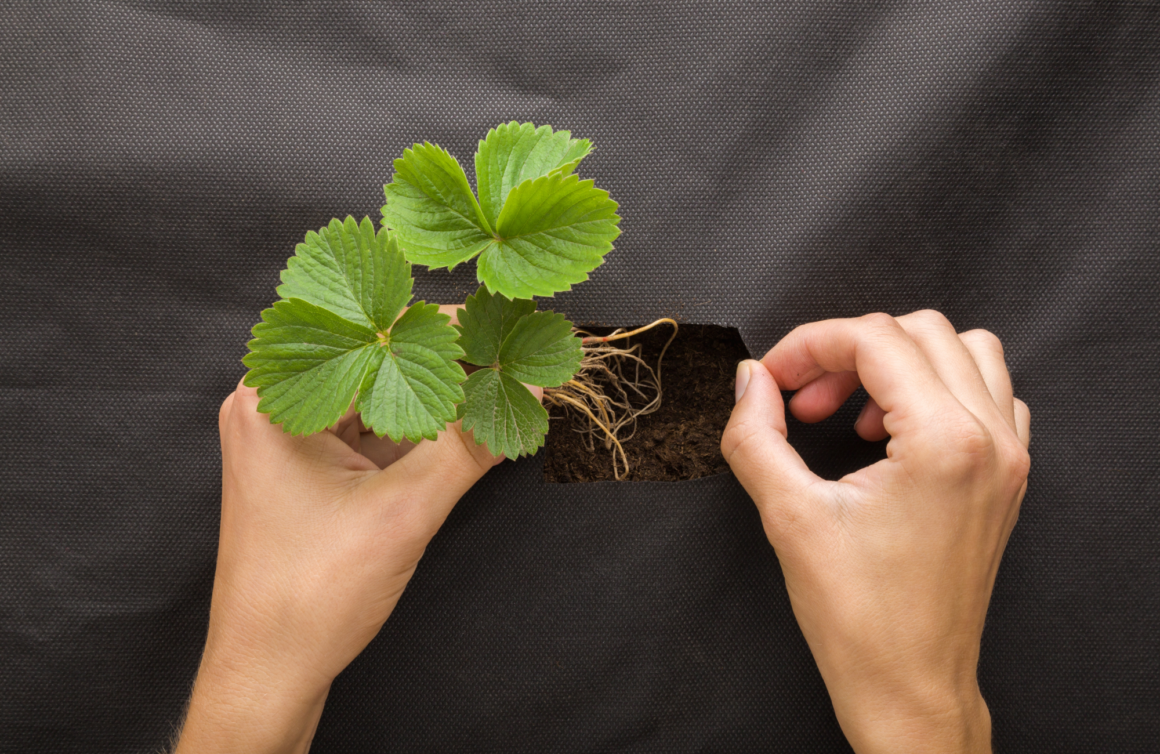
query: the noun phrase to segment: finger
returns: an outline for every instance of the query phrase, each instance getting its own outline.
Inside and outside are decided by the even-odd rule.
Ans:
[[[416,444],[404,438],[398,443],[391,441],[389,437],[379,437],[372,432],[368,432],[360,434],[360,452],[375,464],[379,469],[383,469],[395,462],[415,448]]]
[[[439,305],[439,312],[447,315],[451,317],[451,321],[450,324],[458,324],[458,312],[465,307],[461,304],[457,305]]]
[[[1019,399],[1013,399],[1014,407],[1014,414],[1016,434],[1025,448],[1029,447],[1031,436],[1030,428],[1031,422],[1031,417],[1029,408],[1025,402]]]
[[[948,319],[940,313],[932,310],[924,310],[896,318],[901,326],[924,353],[941,381],[958,401],[980,421],[993,428],[1000,422],[1005,421],[985,383],[976,362]]]
[[[228,423],[231,410],[233,405],[234,393],[230,393],[224,400],[219,410],[219,434],[224,440],[225,432],[225,428]]]
[[[1015,430],[1018,438],[1025,449],[1029,447],[1031,437],[1030,428],[1031,418],[1029,408],[1025,402],[1019,399],[1013,399],[1013,405],[1015,421]],[[1009,536],[1017,518],[1019,509],[1027,491],[1029,481],[1025,479],[1017,495],[1008,524],[1007,535]]]
[[[405,503],[417,524],[417,536],[428,539],[434,535],[460,498],[491,468],[503,460],[503,456],[492,456],[485,444],[475,444],[473,432],[463,432],[459,421],[441,430],[436,441],[424,440],[413,448],[403,450],[392,463],[364,483],[364,488],[372,500],[383,500],[405,495]],[[543,388],[525,385],[541,401]]]
[[[227,428],[229,425],[235,401],[236,394],[245,387],[243,376],[236,385],[234,391],[225,398],[219,410],[219,434],[223,449],[227,438]]]
[[[1000,340],[990,332],[982,329],[976,329],[960,334],[960,339],[971,355],[993,400],[1012,430],[1016,430],[1014,400],[1012,385],[1009,373],[1005,363],[1003,347]]]
[[[351,470],[358,471],[376,470],[370,461],[358,453],[331,432],[324,431],[308,436],[294,436],[283,430],[282,425],[271,423],[269,415],[258,412],[259,399],[256,389],[240,385],[234,394],[228,425],[223,433],[223,444],[227,438],[250,457],[260,459],[262,463],[287,463],[294,456],[305,452],[316,458],[322,458],[327,463],[341,463]]]
[[[884,425],[885,413],[873,398],[869,398],[863,408],[855,423],[855,432],[865,440],[873,442],[885,439],[888,435]]]
[[[800,388],[790,400],[789,407],[792,414],[802,422],[812,423],[824,420],[838,410],[861,384],[857,371],[829,372]]]
[[[771,539],[786,537],[789,528],[809,517],[815,509],[804,492],[822,480],[811,472],[801,457],[788,442],[784,408],[778,384],[760,362],[746,359],[737,366],[737,402],[722,437],[721,446],[722,454],[739,480],[758,506]]]
[[[342,418],[326,430],[338,437],[356,452],[361,452],[361,418],[356,408],[357,401],[353,400]]]
[[[797,389],[828,372],[856,372],[867,391],[885,413],[884,425],[889,433],[896,438],[914,433],[916,437],[937,423],[937,418],[961,407],[941,381],[926,356],[895,319],[887,314],[877,313],[854,319],[835,319],[800,326],[787,335],[761,361],[778,385],[787,389]]]

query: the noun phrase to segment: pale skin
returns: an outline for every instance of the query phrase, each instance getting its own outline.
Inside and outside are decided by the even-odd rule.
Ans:
[[[990,717],[975,680],[981,634],[995,575],[1026,488],[1030,416],[1026,405],[1014,398],[999,340],[982,330],[958,334],[945,317],[929,311],[894,318],[884,314],[807,324],[794,330],[759,361],[741,362],[737,377],[738,401],[722,440],[722,452],[756,504],[783,571],[791,604],[825,682],[844,733],[856,752],[990,752]],[[176,752],[307,752],[332,681],[377,634],[395,606],[427,545],[462,494],[499,461],[453,425],[433,441],[398,446],[365,432],[353,411],[329,431],[308,437],[291,438],[257,412],[255,392],[241,386],[223,403],[219,417],[223,458],[222,525],[206,647]],[[889,437],[888,458],[833,483],[815,476],[788,443],[780,389],[797,390],[789,409],[802,421],[817,421],[832,414],[860,384],[872,397],[854,427],[866,440]]]

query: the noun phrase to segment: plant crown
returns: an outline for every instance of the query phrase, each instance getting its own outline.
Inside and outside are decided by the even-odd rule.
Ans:
[[[533,298],[568,290],[600,265],[619,233],[617,203],[573,171],[592,150],[591,142],[545,126],[512,122],[492,129],[479,145],[475,158],[478,200],[456,158],[432,143],[415,144],[396,161],[393,181],[384,187],[383,229],[376,232],[370,220],[334,220],[299,244],[282,274],[281,300],[263,312],[243,362],[250,368],[244,383],[258,388],[260,409],[294,435],[318,432],[340,420],[354,400],[365,426],[396,441],[434,439],[447,422],[457,419],[493,452],[516,458],[540,448],[548,428],[547,412],[523,384],[552,388],[567,383],[581,366],[582,342],[563,315],[537,310]],[[434,268],[450,268],[476,257],[480,289],[466,301],[456,326],[432,304],[412,303],[412,262]],[[468,377],[456,360],[480,367]]]

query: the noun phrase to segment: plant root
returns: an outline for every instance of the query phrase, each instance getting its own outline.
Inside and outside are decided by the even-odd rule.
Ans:
[[[652,413],[660,408],[662,400],[661,370],[664,356],[679,330],[676,320],[663,317],[646,326],[629,331],[619,329],[605,336],[597,336],[579,329],[574,331],[582,337],[583,357],[579,370],[572,379],[557,388],[544,388],[544,398],[550,404],[578,412],[588,420],[585,427],[576,431],[582,433],[587,448],[594,453],[597,440],[612,453],[614,479],[620,480],[629,473],[629,463],[622,444],[635,434],[638,418]],[[624,341],[666,323],[674,329],[672,334],[661,350],[655,369],[641,358],[641,345],[613,345],[617,341]]]

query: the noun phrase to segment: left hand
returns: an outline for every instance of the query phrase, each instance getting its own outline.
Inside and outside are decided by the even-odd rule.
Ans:
[[[354,409],[331,429],[308,437],[291,437],[257,410],[257,391],[240,385],[222,404],[219,419],[223,464],[222,510],[219,548],[206,646],[177,752],[295,752],[308,750],[332,680],[364,649],[389,617],[426,547],[460,497],[490,468],[501,461],[453,423],[434,441],[395,444],[365,431]]]

